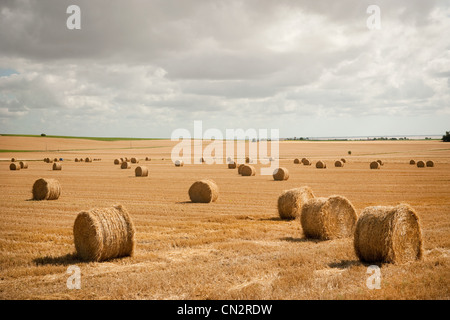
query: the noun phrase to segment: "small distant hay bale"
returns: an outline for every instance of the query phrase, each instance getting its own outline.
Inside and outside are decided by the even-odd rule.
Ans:
[[[21,169],[27,169],[28,167],[28,163],[23,161],[21,161],[19,162]]]
[[[240,164],[238,167],[238,174],[241,174],[242,168],[246,165],[244,164]]]
[[[145,161],[151,161],[151,158],[147,157],[146,156]]]
[[[49,158],[45,158],[42,160],[46,163],[50,162],[49,161]]]
[[[401,204],[397,206],[378,206],[368,207],[363,210],[357,222],[354,237],[354,245],[355,253],[361,261],[368,262],[403,263],[421,259],[423,255],[422,238],[421,229],[419,219],[415,211],[408,204]]]
[[[275,181],[279,181],[288,180],[289,176],[289,172],[286,168],[282,167],[275,169],[273,173],[273,178]]]
[[[204,179],[206,180],[202,180],[194,182],[189,189],[188,193],[190,198],[192,202],[197,203],[206,203],[213,202],[217,200],[219,195],[219,189],[217,185],[214,181],[209,179]]]
[[[55,200],[59,198],[61,194],[62,189],[60,184],[58,180],[54,179],[47,179],[41,178],[36,180],[32,188],[33,200]]]
[[[87,163],[92,162],[92,158],[88,157],[86,157],[85,160],[85,162],[89,162]]]
[[[421,168],[425,167],[425,162],[420,160],[421,161],[417,161],[416,166],[417,164],[417,167]]]
[[[326,198],[317,198],[309,199],[303,206],[301,213],[301,223],[304,234],[306,238],[313,238],[323,240],[328,240],[349,237],[353,235],[357,219],[357,214],[355,209],[348,199],[342,196],[337,195]]]
[[[326,168],[326,163],[323,161],[319,160],[318,162],[317,160],[316,167],[317,168],[322,169]]]
[[[380,165],[381,166],[385,165],[383,164],[385,163],[381,160],[377,160],[377,161]]]
[[[119,159],[115,159],[114,162],[115,165],[118,165],[122,163],[123,162]]]
[[[245,158],[245,163],[253,163],[253,162],[252,158],[248,157]]]
[[[131,164],[130,163],[125,161],[126,162],[122,162],[121,165],[121,169],[129,169],[131,168]]]
[[[341,160],[342,163],[343,161],[344,165],[346,163],[346,159],[344,158],[339,159]]]
[[[309,159],[305,158],[301,158],[303,159],[301,161],[303,165],[310,166],[312,163]]]
[[[59,158],[56,158],[56,157],[52,160],[55,162],[59,162]]]
[[[409,164],[411,165],[415,165],[416,164],[415,160],[410,160]]]
[[[139,163],[139,160],[137,158],[133,157],[130,159],[131,163]]]
[[[235,169],[237,165],[236,162],[232,161],[234,162],[228,163],[228,168],[231,169]]]
[[[79,162],[79,159],[77,158],[74,159],[75,162]]]
[[[381,167],[379,162],[375,161],[372,161],[370,164],[370,169],[380,169],[380,167]]]
[[[90,261],[102,261],[110,259],[133,255],[135,248],[135,228],[131,218],[127,210],[122,205],[119,205],[108,208],[96,208],[80,212],[76,217],[73,228],[74,242],[77,254],[77,256],[83,260]]]
[[[302,209],[304,203],[310,199],[315,197],[310,187],[304,186],[305,187],[296,188],[283,191],[278,198],[277,206],[279,215],[281,219],[285,219],[290,220],[294,219],[300,216]]]
[[[256,170],[253,166],[249,165],[244,165],[241,169],[240,175],[241,174],[243,176],[255,176],[256,174]]]
[[[174,166],[180,167],[184,166],[184,161],[180,160],[176,160],[174,164],[176,165]]]
[[[79,162],[84,162],[84,160],[85,159],[81,158],[80,157]]]
[[[9,167],[11,169],[9,170],[14,170],[16,171],[21,169],[21,167],[19,163],[14,162],[12,163],[11,163]]]
[[[60,163],[54,162],[56,163],[53,163],[52,169],[54,170],[58,170],[58,171],[62,170],[62,166],[61,163]]]
[[[301,161],[297,158],[294,159],[294,164],[299,164]]]
[[[434,162],[430,160],[426,162],[426,167],[434,167]]]
[[[12,157],[14,158],[11,158],[11,162],[16,162],[16,158]]]
[[[335,162],[335,167],[343,167],[344,165],[344,163],[342,161],[338,160],[336,161]]]
[[[125,159],[124,158],[120,158],[120,161],[121,163],[125,161]]]
[[[144,166],[138,166],[137,168],[136,166],[135,172],[135,176],[138,177],[147,177],[148,175],[148,168]]]

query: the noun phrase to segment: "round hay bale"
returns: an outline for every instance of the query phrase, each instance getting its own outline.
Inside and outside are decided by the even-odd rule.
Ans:
[[[32,188],[33,200],[55,200],[59,198],[62,190],[61,186],[58,180],[54,179],[47,179],[41,178],[36,180]]]
[[[84,162],[84,160],[85,159],[81,158],[80,157],[79,162]]]
[[[20,164],[15,162],[14,162],[12,163],[11,163],[9,167],[11,171],[12,170],[20,170],[21,168]]]
[[[151,161],[151,158],[147,157],[146,156],[145,161]]]
[[[74,159],[75,162],[79,162],[79,159],[77,158]]]
[[[326,168],[326,163],[323,161],[319,160],[318,162],[317,160],[316,167],[317,168],[322,169]]]
[[[301,161],[297,158],[294,159],[294,164],[299,164]]]
[[[237,165],[236,162],[232,161],[234,162],[228,163],[228,168],[231,169],[235,169]]]
[[[252,158],[248,157],[245,158],[245,163],[253,163],[253,162]]]
[[[92,158],[88,157],[86,157],[85,160],[85,162],[92,162]]]
[[[219,195],[219,190],[217,184],[212,180],[207,179],[194,182],[189,189],[188,193],[190,198],[192,202],[197,203],[207,203],[216,201]]]
[[[148,175],[148,168],[144,166],[138,166],[137,168],[136,166],[135,172],[135,176],[138,177],[147,177]]]
[[[55,157],[53,160],[55,162],[59,162],[59,159]]]
[[[286,219],[291,220],[296,218],[300,216],[302,209],[304,203],[310,199],[315,197],[310,187],[304,186],[305,187],[296,188],[288,190],[283,191],[278,198],[277,206],[279,215],[281,219]]]
[[[60,163],[54,162],[56,163],[53,163],[52,169],[55,170],[62,170],[62,166],[61,163]]]
[[[273,178],[275,181],[279,181],[288,180],[289,176],[289,172],[286,168],[282,167],[275,169],[273,173]]]
[[[114,162],[115,165],[118,165],[122,163],[120,159],[115,159]]]
[[[341,160],[342,163],[343,161],[344,165],[346,163],[346,159],[344,158],[339,159]]]
[[[241,173],[242,168],[246,165],[244,164],[240,164],[238,167],[238,174],[242,174]]]
[[[416,166],[420,168],[425,167],[425,162],[420,160],[421,161],[417,161]]]
[[[130,159],[131,163],[139,163],[139,160],[137,158],[133,157]]]
[[[27,169],[28,167],[28,163],[23,161],[21,161],[19,162],[21,169]]]
[[[96,208],[80,212],[76,217],[73,228],[74,242],[78,257],[87,261],[102,261],[115,258],[133,255],[135,247],[135,228],[130,216],[126,209],[120,205],[107,208]]]
[[[338,160],[336,161],[335,162],[335,167],[343,167],[344,165],[344,163],[342,161]]]
[[[124,158],[120,158],[120,163],[124,162],[126,160]]]
[[[430,160],[426,162],[426,167],[434,167],[434,162]]]
[[[380,169],[381,166],[380,166],[379,162],[375,161],[374,161],[370,163],[370,169]]]
[[[181,167],[184,165],[184,162],[181,160],[176,160],[174,164],[176,165],[174,166]]]
[[[301,161],[303,165],[310,166],[312,163],[309,159],[305,158],[301,158],[303,159]]]
[[[130,163],[125,161],[126,162],[122,162],[121,165],[121,169],[129,169],[131,168],[131,164]]]
[[[328,240],[353,236],[357,219],[357,214],[355,209],[348,199],[341,196],[331,196],[327,198],[317,198],[309,199],[303,206],[301,213],[301,223],[304,234],[306,238],[314,238],[322,240]]]
[[[16,158],[11,158],[11,162],[16,162]]]
[[[49,159],[50,158],[45,158],[42,160],[46,163],[48,163]]]
[[[129,160],[126,156],[124,159],[126,162],[130,161],[130,158]]]
[[[256,172],[256,170],[253,166],[249,165],[245,165],[241,168],[241,172],[240,172],[242,176],[255,176]]]
[[[415,165],[416,164],[415,160],[410,160],[409,164],[411,165]]]
[[[381,166],[385,165],[383,164],[385,163],[381,160],[377,160],[377,161],[380,165]]]
[[[414,210],[408,204],[401,204],[397,206],[378,206],[368,207],[363,210],[357,222],[354,237],[354,245],[355,253],[361,261],[372,262],[402,263],[421,259],[423,254],[421,229],[419,219]]]

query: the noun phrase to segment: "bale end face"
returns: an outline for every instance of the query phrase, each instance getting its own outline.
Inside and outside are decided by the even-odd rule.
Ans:
[[[255,176],[256,174],[256,170],[253,166],[249,165],[243,165],[240,171],[241,175],[244,176]]]
[[[297,158],[295,159],[294,160],[294,164],[299,164],[301,161]]]
[[[316,168],[321,169],[325,169],[326,167],[326,163],[323,161],[318,161],[316,164]]]
[[[335,167],[343,167],[344,165],[344,163],[342,161],[338,160],[336,161],[335,162]]]
[[[206,179],[207,180],[202,180],[194,182],[191,186],[188,191],[189,196],[192,202],[197,203],[205,203],[214,202],[218,199],[219,193],[219,189],[216,183],[212,180]]]
[[[430,160],[426,162],[426,166],[429,167],[434,167],[434,162]]]
[[[416,164],[415,160],[410,160],[409,164],[411,165],[415,165]]]
[[[138,177],[147,177],[148,175],[148,168],[144,166],[138,166],[137,168],[136,166],[135,172],[135,176]]]
[[[59,198],[61,193],[61,186],[58,180],[52,179],[47,179],[41,178],[36,180],[32,188],[33,200],[55,200]]]
[[[425,162],[423,161],[417,161],[416,166],[417,164],[417,167],[421,168],[425,167]]]
[[[374,161],[370,163],[370,169],[380,169],[380,167],[381,167],[379,162],[375,161]]]

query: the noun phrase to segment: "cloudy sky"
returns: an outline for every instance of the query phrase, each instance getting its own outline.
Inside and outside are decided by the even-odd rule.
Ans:
[[[176,128],[193,129],[194,120],[203,120],[203,129],[279,129],[281,137],[424,135],[443,134],[450,126],[450,0],[367,0],[316,1],[234,0],[153,0],[112,0],[0,0],[0,133],[16,133],[87,136],[138,137],[169,137]],[[77,4],[81,11],[81,30],[67,29],[67,6]],[[380,7],[380,29],[370,29],[367,24],[374,12],[366,13],[370,4]]]

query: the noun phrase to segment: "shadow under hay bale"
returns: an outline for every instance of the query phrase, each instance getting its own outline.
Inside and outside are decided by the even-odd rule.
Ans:
[[[315,197],[310,187],[304,186],[305,187],[296,188],[283,191],[279,197],[277,203],[278,213],[281,219],[285,219],[290,220],[294,219],[300,216],[302,209],[304,203],[310,199]]]
[[[62,189],[60,184],[58,180],[54,179],[47,179],[41,178],[36,180],[32,188],[33,200],[55,200],[59,198],[61,194]]]
[[[212,180],[208,179],[197,181],[192,184],[188,191],[189,196],[192,202],[197,203],[205,203],[214,202],[218,199],[219,193],[219,189],[216,183]]]

